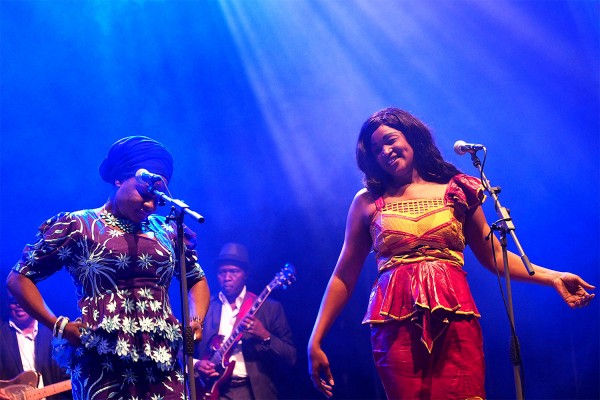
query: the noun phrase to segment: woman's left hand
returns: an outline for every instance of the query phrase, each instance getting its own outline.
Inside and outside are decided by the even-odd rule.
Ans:
[[[191,318],[189,325],[192,329],[193,333],[193,340],[197,342],[201,340],[202,339],[203,325],[202,320],[199,318]]]
[[[553,280],[553,286],[563,298],[568,305],[572,308],[586,307],[595,296],[595,294],[591,294],[586,291],[586,289],[591,290],[596,288],[594,286],[589,284],[577,275],[566,272],[561,274]]]

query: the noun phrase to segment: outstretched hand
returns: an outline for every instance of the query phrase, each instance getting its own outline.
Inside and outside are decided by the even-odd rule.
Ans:
[[[577,275],[565,272],[553,280],[553,286],[563,298],[566,303],[572,308],[586,307],[595,296],[595,294],[590,294],[585,289],[592,290],[596,288],[594,286],[589,284]]]
[[[334,380],[330,370],[328,359],[325,353],[319,348],[309,348],[308,356],[309,362],[309,371],[310,377],[315,388],[328,398],[333,397],[333,392]]]

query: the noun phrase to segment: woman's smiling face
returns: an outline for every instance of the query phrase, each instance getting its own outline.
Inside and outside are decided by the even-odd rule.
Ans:
[[[404,135],[399,131],[386,125],[382,125],[374,131],[371,137],[371,151],[379,166],[394,179],[412,176],[413,170],[414,151],[407,141]]]

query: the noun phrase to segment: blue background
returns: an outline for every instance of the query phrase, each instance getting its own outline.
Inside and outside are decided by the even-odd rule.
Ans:
[[[0,248],[2,276],[6,275],[43,220],[59,212],[102,206],[112,189],[100,179],[97,169],[109,146],[120,137],[137,134],[151,136],[169,147],[177,160],[170,191],[206,217],[206,223],[187,222],[198,234],[199,257],[215,293],[217,289],[213,261],[223,242],[238,241],[248,245],[254,267],[249,282],[250,289],[259,293],[286,261],[297,266],[297,281],[287,290],[272,293],[284,304],[295,335],[300,360],[285,382],[285,398],[321,398],[308,381],[305,346],[323,293],[342,244],[347,209],[361,182],[353,155],[359,127],[372,112],[390,105],[411,111],[430,126],[445,157],[467,173],[477,174],[468,157],[454,154],[451,146],[458,139],[487,145],[486,173],[492,184],[502,187],[501,204],[511,209],[521,244],[534,264],[577,273],[593,284],[600,284],[599,269],[600,6],[598,1],[393,1],[275,0],[253,1],[1,1],[1,55]],[[526,399],[599,399],[599,300],[586,309],[570,310],[550,287],[513,282],[513,300],[524,365]],[[371,399],[384,397],[371,361],[368,327],[360,325],[375,272],[374,260],[369,257],[354,295],[324,343],[336,381],[337,399]],[[509,330],[496,277],[480,266],[468,250],[465,269],[482,315],[487,367],[486,386],[489,399],[515,398],[513,371],[508,355]],[[63,271],[39,285],[49,305],[57,314],[76,315],[75,298],[69,277]],[[490,223],[497,218],[491,201],[483,204]],[[174,303],[179,304],[176,283],[172,288]]]

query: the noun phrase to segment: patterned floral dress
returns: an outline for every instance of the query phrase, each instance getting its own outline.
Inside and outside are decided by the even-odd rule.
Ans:
[[[75,349],[64,342],[55,348],[55,356],[71,372],[74,399],[183,399],[183,375],[177,358],[182,342],[181,328],[171,309],[168,292],[173,275],[179,279],[179,270],[176,266],[177,249],[175,225],[165,221],[164,217],[152,215],[144,225],[144,234],[124,232],[111,224],[113,216],[100,209],[60,214],[44,222],[39,229],[36,242],[25,247],[22,258],[13,269],[36,282],[42,281],[65,266],[75,285],[81,322],[85,325],[81,337],[83,346]],[[195,251],[186,250],[187,283],[190,288],[205,276],[198,262]]]
[[[463,271],[465,242],[463,227],[466,218],[484,199],[481,183],[478,179],[462,174],[456,176],[448,183],[444,197],[437,199],[418,199],[387,203],[380,197],[376,202],[377,211],[372,219],[370,227],[379,275],[371,291],[368,307],[363,323],[371,323],[374,358],[389,398],[472,398],[483,397],[483,363],[482,342],[477,318],[479,314]],[[401,340],[400,331],[407,332]]]

